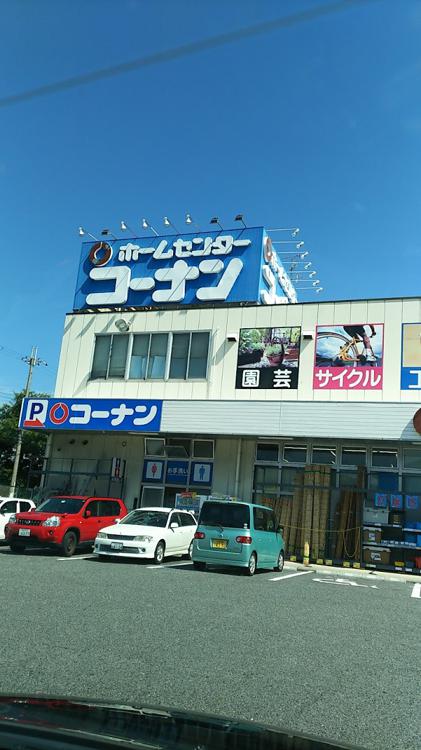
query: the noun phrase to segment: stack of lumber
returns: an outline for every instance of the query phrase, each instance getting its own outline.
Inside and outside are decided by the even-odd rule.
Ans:
[[[286,551],[288,556],[294,555],[303,558],[305,550],[309,550],[309,556],[313,559],[323,558],[326,553],[329,516],[330,492],[330,479],[331,471],[329,466],[321,465],[307,465],[303,473],[297,473],[294,483],[293,495],[272,500],[267,500],[266,503],[275,510],[277,520],[284,528],[284,538]]]
[[[336,559],[359,560],[361,549],[361,523],[362,501],[362,494],[366,484],[366,471],[365,467],[359,467],[357,475],[357,484],[356,488],[347,488],[342,490],[335,514],[335,535],[334,556]]]

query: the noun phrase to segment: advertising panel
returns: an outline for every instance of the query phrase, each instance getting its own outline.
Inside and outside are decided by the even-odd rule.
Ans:
[[[421,390],[421,323],[404,323],[402,326],[402,344],[401,367],[401,390]]]
[[[258,227],[172,235],[90,242],[83,242],[74,301],[74,309],[144,307],[157,307],[174,303],[180,305],[244,302],[272,304],[296,301],[295,291],[263,228]]]
[[[313,388],[317,390],[381,390],[383,386],[383,324],[366,323],[325,326],[318,326],[317,329]]]
[[[166,483],[170,484],[187,485],[188,481],[188,474],[189,462],[182,460],[168,460],[166,467]]]
[[[283,327],[281,328],[263,328],[241,329],[240,333],[236,375],[236,389],[250,388],[263,389],[278,389],[297,390],[298,384],[301,327]]]
[[[25,398],[22,404],[19,427],[23,429],[29,429],[107,431],[159,431],[160,427],[162,407],[162,400],[108,399],[48,399]]]

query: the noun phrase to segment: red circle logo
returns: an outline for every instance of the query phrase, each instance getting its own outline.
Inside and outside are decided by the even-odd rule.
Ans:
[[[59,425],[64,423],[68,419],[69,413],[69,408],[64,402],[58,402],[52,406],[50,410],[49,415],[50,421],[54,424]]]
[[[272,261],[274,253],[273,248],[272,241],[271,239],[268,235],[265,239],[264,248],[264,256],[265,260],[269,263]]]
[[[94,266],[99,267],[103,266],[107,264],[111,258],[113,253],[111,246],[106,242],[101,241],[94,244],[91,248],[89,254],[89,259]]]

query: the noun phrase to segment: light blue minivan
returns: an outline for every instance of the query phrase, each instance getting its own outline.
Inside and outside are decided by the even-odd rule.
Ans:
[[[193,543],[192,558],[195,569],[205,569],[207,564],[211,565],[243,567],[248,576],[254,575],[256,568],[282,570],[284,563],[284,544],[281,527],[277,526],[273,510],[267,507],[244,502],[212,500],[203,502]]]

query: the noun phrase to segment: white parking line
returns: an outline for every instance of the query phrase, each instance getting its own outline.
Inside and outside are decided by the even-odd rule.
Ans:
[[[411,598],[421,598],[421,584],[419,583],[415,583],[417,584],[414,584],[411,595]]]
[[[161,570],[170,567],[176,567],[180,566],[191,565],[191,561],[187,561],[185,562],[184,562],[165,563],[161,565],[151,565],[147,566],[147,569],[152,570]]]
[[[58,561],[74,561],[88,559],[95,557],[95,555],[91,554],[86,554],[84,555],[80,555],[73,557],[65,557],[57,558]]]
[[[282,581],[293,577],[305,575],[314,572],[311,570],[307,571],[302,571],[288,574],[283,576],[279,576],[273,577],[268,580],[272,581]]]

